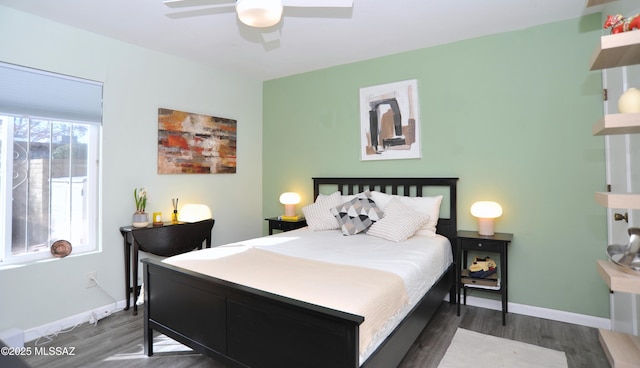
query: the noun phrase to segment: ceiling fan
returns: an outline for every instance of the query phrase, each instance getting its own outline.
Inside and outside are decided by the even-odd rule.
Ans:
[[[249,26],[261,28],[274,26],[280,22],[283,12],[283,7],[318,8],[349,8],[353,7],[353,0],[168,0],[163,3],[172,8],[174,8],[226,4],[235,2],[235,9],[241,22]]]

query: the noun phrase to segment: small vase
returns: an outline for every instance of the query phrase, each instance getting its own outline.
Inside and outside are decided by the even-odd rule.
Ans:
[[[621,95],[618,101],[618,107],[620,113],[640,113],[640,90],[634,88],[630,88]]]
[[[132,223],[133,227],[147,227],[149,223],[148,216],[146,213],[135,213],[133,214]]]

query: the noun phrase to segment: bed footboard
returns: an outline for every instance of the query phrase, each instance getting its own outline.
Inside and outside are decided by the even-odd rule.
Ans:
[[[144,335],[145,355],[153,355],[153,330],[157,331],[199,352],[237,367],[319,367],[354,368],[359,366],[359,325],[364,321],[363,317],[313,305],[228,282],[149,259],[144,259],[145,318]]]

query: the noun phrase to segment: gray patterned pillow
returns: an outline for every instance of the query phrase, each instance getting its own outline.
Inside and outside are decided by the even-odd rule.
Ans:
[[[383,212],[378,208],[373,200],[368,190],[350,201],[344,203],[331,209],[331,212],[335,217],[340,225],[343,235],[354,235],[364,231],[374,222],[382,218]]]

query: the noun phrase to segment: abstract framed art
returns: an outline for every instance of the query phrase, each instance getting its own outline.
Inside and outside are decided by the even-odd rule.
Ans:
[[[408,80],[362,88],[360,89],[361,161],[421,158],[420,131],[417,80]]]
[[[162,108],[158,108],[158,174],[187,174],[236,173],[236,144],[237,120]]]

